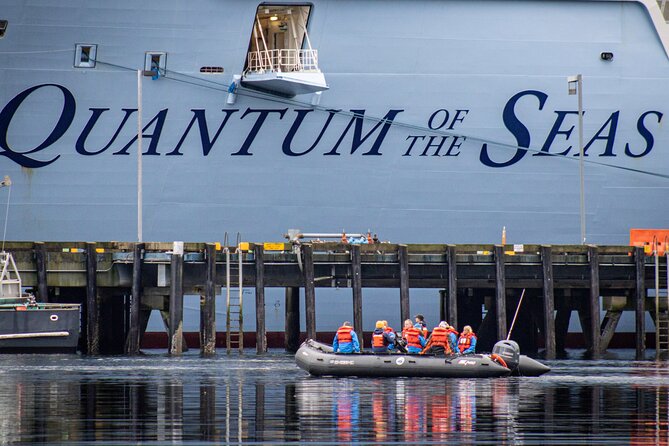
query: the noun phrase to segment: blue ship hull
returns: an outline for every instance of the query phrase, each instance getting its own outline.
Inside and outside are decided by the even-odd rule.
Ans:
[[[65,1],[47,4],[8,0],[0,12],[7,25],[0,46],[0,172],[14,181],[7,238],[17,240],[137,240],[137,76],[148,50],[167,54],[165,76],[143,77],[143,240],[223,241],[224,233],[241,233],[244,240],[277,242],[288,228],[325,232],[377,232],[381,239],[398,242],[499,243],[504,226],[510,243],[580,243],[577,98],[567,94],[567,76],[583,74],[586,242],[598,244],[625,244],[633,227],[665,227],[669,212],[661,205],[667,193],[668,130],[664,124],[667,102],[669,26],[653,1],[351,1],[313,0],[309,18],[310,45],[319,50],[320,66],[329,86],[315,107],[309,95],[289,98],[239,87],[234,104],[226,104],[233,76],[243,74],[258,3],[245,1],[138,2]],[[78,68],[72,65],[77,43],[96,45],[95,68]],[[223,68],[219,75],[199,72],[204,66]]]

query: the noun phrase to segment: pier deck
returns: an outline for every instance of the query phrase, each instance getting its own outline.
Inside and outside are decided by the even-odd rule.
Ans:
[[[535,340],[530,350],[543,346],[547,358],[552,358],[562,346],[572,310],[578,311],[588,349],[597,357],[608,345],[622,310],[633,310],[636,314],[636,347],[638,356],[643,357],[645,349],[645,312],[647,307],[655,318],[655,305],[646,290],[655,288],[655,259],[641,248],[628,246],[534,245],[402,245],[385,243],[366,245],[315,242],[302,244],[280,243],[263,244],[243,243],[241,250],[210,243],[183,243],[183,252],[172,243],[6,242],[6,250],[12,252],[26,287],[32,287],[41,301],[58,300],[58,296],[80,296],[84,306],[82,321],[86,344],[81,349],[94,355],[100,351],[99,336],[106,331],[126,340],[122,349],[128,353],[136,352],[151,309],[162,310],[170,329],[170,352],[181,353],[183,295],[202,295],[202,323],[201,344],[204,352],[214,350],[213,293],[219,294],[221,286],[226,286],[226,272],[229,266],[231,285],[237,286],[240,255],[243,274],[242,285],[256,288],[256,342],[259,352],[267,349],[264,316],[264,288],[270,287],[286,288],[286,312],[299,312],[299,288],[304,288],[307,337],[316,336],[315,295],[317,288],[353,288],[354,328],[361,333],[363,288],[399,288],[401,319],[409,318],[410,288],[433,288],[440,291],[440,319],[447,319],[457,326],[459,320],[474,324],[484,345],[505,337],[522,291],[526,291],[527,302],[520,313],[524,328],[516,333]],[[286,317],[286,348],[296,350],[299,336],[299,317]],[[607,310],[603,324],[600,320],[600,308]],[[661,256],[662,269],[666,272],[666,258]],[[487,309],[485,317],[481,314],[481,304]],[[226,265],[227,249],[231,265]]]

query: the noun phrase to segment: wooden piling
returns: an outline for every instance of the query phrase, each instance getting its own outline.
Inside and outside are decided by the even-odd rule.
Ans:
[[[216,246],[212,243],[207,243],[205,248],[206,260],[206,273],[205,292],[202,301],[200,316],[200,349],[202,355],[213,355],[215,351],[216,332],[215,313],[216,283]]]
[[[86,284],[86,334],[87,340],[86,344],[87,354],[92,355],[97,355],[100,353],[99,346],[99,313],[97,285],[97,256],[95,243],[88,242],[86,245]]]
[[[459,327],[458,322],[458,311],[457,298],[458,294],[457,285],[457,268],[456,245],[448,245],[447,250],[448,278],[448,302],[446,319],[453,327]]]
[[[307,339],[316,339],[316,326],[315,303],[315,288],[314,275],[313,252],[313,248],[311,244],[304,244],[302,247],[304,257],[303,262],[303,267],[305,287],[305,309],[306,329]]]
[[[351,257],[352,279],[352,291],[353,313],[353,327],[358,336],[360,347],[362,350],[364,337],[363,333],[362,304],[362,287],[361,264],[361,260],[360,245],[352,245],[350,253]]]
[[[262,245],[256,244],[254,247],[255,267],[256,271],[255,289],[256,319],[256,349],[257,353],[263,353],[267,352],[265,305],[264,274],[264,249]]]
[[[174,355],[181,355],[183,352],[183,262],[183,254],[173,253],[171,256],[171,266],[170,271],[171,277],[169,303],[169,354]]]
[[[645,355],[645,298],[646,294],[645,283],[645,255],[643,247],[635,247],[634,251],[635,259],[636,278],[635,297],[635,317],[636,351],[636,360],[643,360]]]
[[[555,359],[556,353],[555,323],[554,314],[554,283],[552,257],[552,246],[541,246],[541,254],[543,274],[543,296],[544,329],[545,359]]]
[[[285,350],[290,353],[294,353],[298,350],[299,346],[300,326],[299,287],[285,287],[285,337],[284,342]]]
[[[140,313],[142,294],[142,273],[143,261],[142,254],[145,247],[145,243],[135,243],[133,250],[133,265],[132,286],[129,317],[129,329],[125,348],[126,354],[137,354],[140,350],[140,322]]]
[[[496,275],[496,297],[495,301],[496,317],[496,326],[497,340],[506,339],[507,335],[506,301],[506,288],[505,271],[504,250],[504,246],[500,245],[496,245],[494,248],[495,255]]]
[[[47,276],[47,260],[46,247],[44,242],[34,242],[34,250],[36,266],[37,280],[37,298],[39,302],[49,303]]]
[[[400,268],[400,308],[401,326],[403,326],[404,321],[410,318],[410,306],[409,283],[409,262],[408,249],[407,245],[399,245],[398,250],[398,260]]]
[[[601,332],[600,303],[599,305],[600,295],[599,268],[599,255],[597,246],[591,245],[588,248],[588,257],[590,273],[590,285],[589,302],[590,324],[591,342],[592,350],[591,354],[593,359],[599,359],[601,354]]]

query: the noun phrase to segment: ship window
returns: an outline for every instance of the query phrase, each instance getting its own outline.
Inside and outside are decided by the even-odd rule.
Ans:
[[[272,71],[290,72],[317,69],[316,52],[312,49],[307,32],[307,27],[311,9],[310,5],[287,5],[274,4],[270,5],[260,5],[257,10],[253,25],[245,71],[257,72]]]
[[[157,73],[162,76],[165,75],[166,67],[166,52],[145,52],[145,59],[144,70],[147,72],[152,72]]]
[[[75,53],[74,66],[80,68],[94,68],[96,64],[97,45],[89,44],[76,44],[75,49]]]
[[[204,66],[200,68],[200,73],[216,74],[223,73],[224,71],[223,67],[217,66]]]
[[[6,20],[0,20],[0,38],[4,37],[5,34],[7,29],[8,23],[8,21]]]

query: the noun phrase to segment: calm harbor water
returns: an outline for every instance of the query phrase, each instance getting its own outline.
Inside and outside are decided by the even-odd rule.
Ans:
[[[294,442],[343,443],[560,444],[667,444],[669,420],[669,362],[634,362],[625,358],[591,361],[574,359],[548,362],[554,370],[543,377],[464,380],[424,379],[311,378],[295,366],[292,356],[278,351],[259,357],[250,350],[245,356],[219,354],[213,358],[201,359],[196,351],[173,359],[156,350],[139,357],[109,357],[91,358],[75,355],[0,355],[0,443],[81,443],[94,441],[111,444],[138,443],[231,443]]]

